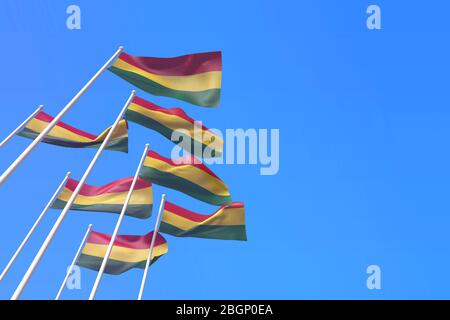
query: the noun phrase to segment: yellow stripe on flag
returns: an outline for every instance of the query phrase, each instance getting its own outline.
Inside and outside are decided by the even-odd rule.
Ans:
[[[47,136],[49,137],[58,138],[78,142],[83,142],[88,143],[93,141],[86,137],[77,134],[73,132],[59,126],[54,126],[51,130]],[[39,133],[43,131],[47,127],[49,123],[42,121],[38,119],[34,118],[27,124],[26,128]]]
[[[212,138],[214,138],[214,142],[216,146],[220,146],[220,148],[215,148],[219,151],[222,151],[223,141],[221,137],[208,130],[204,130],[200,125],[196,130],[201,130],[201,134],[199,138],[194,135],[194,124],[180,117],[175,115],[171,115],[163,112],[151,110],[143,107],[135,103],[131,103],[128,109],[136,112],[154,120],[166,127],[174,131],[176,130],[183,129],[189,131],[189,135],[192,139],[196,141],[207,145],[211,143]]]
[[[82,205],[110,204],[124,204],[128,191],[124,192],[112,193],[107,193],[94,196],[90,196],[78,195],[75,200],[75,204]],[[152,200],[152,187],[142,189],[134,190],[131,198],[129,203],[130,205],[151,204]],[[73,193],[73,192],[65,187],[57,199],[61,200],[67,203]]]
[[[221,89],[221,79],[222,71],[211,71],[198,74],[183,76],[169,76],[157,75],[146,71],[136,67],[120,59],[117,59],[113,66],[126,71],[134,73],[151,80],[167,88],[182,91],[203,91],[211,89]]]
[[[173,213],[167,210],[164,210],[162,221],[166,223],[174,226],[182,230],[188,230],[196,227],[200,225],[216,226],[220,226],[245,225],[244,208],[231,208],[229,209],[224,209],[207,219],[202,222],[193,221]]]
[[[187,180],[194,183],[211,192],[217,195],[222,196],[228,196],[230,195],[224,182],[198,168],[188,164],[184,165],[173,166],[163,161],[150,157],[146,157],[144,164],[144,166],[153,168],[163,172],[169,173]]]
[[[142,261],[146,261],[149,253],[149,249],[135,249],[118,246],[113,246],[111,254],[109,258],[113,260],[121,261],[131,263],[137,263]],[[81,254],[83,254],[103,258],[109,245],[103,244],[96,244],[87,242]],[[165,243],[160,245],[153,248],[152,259],[159,256],[163,255],[168,252],[168,247],[167,243]]]

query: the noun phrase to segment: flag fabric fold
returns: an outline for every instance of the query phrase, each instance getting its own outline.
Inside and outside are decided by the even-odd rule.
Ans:
[[[231,203],[231,197],[227,185],[198,159],[192,156],[172,160],[164,157],[153,151],[149,151],[144,162],[140,175],[141,178],[150,180],[154,183],[163,186],[177,190],[199,200],[215,205],[225,205]]]
[[[213,107],[219,105],[221,87],[222,69],[222,61],[221,52],[208,52],[204,53],[189,54],[177,57],[169,58],[143,57],[133,56],[123,52],[109,69],[110,71],[139,88],[153,95],[170,97],[185,101],[196,105],[208,107]]]
[[[221,207],[211,215],[205,215],[196,213],[185,209],[170,202],[165,201],[163,215],[159,231],[165,233],[178,237],[192,237],[214,239],[235,240],[247,241],[245,223],[245,217],[244,204],[240,202],[234,202],[228,205]]]
[[[125,202],[126,197],[133,181],[133,177],[128,177],[110,183],[103,186],[95,186],[84,184],[70,209],[70,210],[81,211],[107,212],[114,213],[120,213]],[[144,219],[150,217],[153,203],[152,190],[152,186],[151,182],[143,179],[137,179],[127,210],[125,214],[137,218]],[[73,179],[69,179],[64,188],[51,208],[60,209],[64,208],[79,182]]]
[[[41,142],[49,144],[72,148],[99,148],[102,143],[111,129],[110,127],[97,136],[75,128],[63,122],[58,122]],[[43,131],[54,118],[44,112],[40,112],[27,124],[25,128],[18,133],[19,136],[34,139]],[[115,130],[106,148],[108,150],[118,151],[128,153],[128,126],[126,120],[121,120]]]
[[[175,131],[182,137],[182,141],[174,141],[189,152],[199,157],[210,157],[221,156],[223,149],[223,140],[221,136],[211,131],[206,127],[200,124],[190,117],[180,108],[163,108],[153,103],[138,97],[135,97],[126,112],[126,119],[158,132],[168,139],[172,141],[172,136]],[[191,141],[186,144],[185,141]]]
[[[139,268],[144,269],[148,258],[151,241],[153,235],[153,231],[143,236],[129,235],[117,235],[109,258],[106,265],[105,273],[115,275],[121,274],[133,268]],[[87,241],[77,261],[77,265],[86,268],[98,271],[101,265],[110,241],[112,237],[111,235],[92,231],[89,236]],[[164,237],[158,233],[156,237],[152,253],[151,264],[168,252],[168,244]]]

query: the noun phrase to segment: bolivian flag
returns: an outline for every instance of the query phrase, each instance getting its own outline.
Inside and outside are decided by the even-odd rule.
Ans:
[[[179,237],[192,237],[213,239],[234,240],[247,240],[246,234],[244,204],[239,202],[234,202],[229,205],[220,207],[217,211],[210,215],[199,214],[185,209],[174,204],[166,201],[164,205],[163,215],[159,231],[168,234]]]
[[[148,257],[153,231],[143,236],[127,235],[118,235],[116,239],[105,269],[106,274],[118,275],[133,268],[144,268]],[[97,271],[99,270],[111,239],[111,235],[92,231],[84,247],[80,256],[77,261],[77,265]],[[156,237],[154,247],[152,253],[151,263],[153,263],[160,257],[168,252],[168,245],[163,236],[158,233]]]
[[[111,128],[107,129],[98,136],[93,135],[84,131],[75,128],[63,122],[58,122],[56,125],[43,140],[44,143],[73,148],[99,148],[109,132]],[[54,118],[44,112],[40,112],[34,117],[18,135],[32,139],[35,139],[48,125]],[[126,120],[121,120],[115,130],[106,148],[106,149],[128,153],[128,128]]]
[[[144,162],[140,175],[143,179],[148,179],[157,184],[180,191],[195,198],[208,203],[216,205],[223,205],[231,203],[231,197],[226,184],[209,169],[195,157],[191,156],[173,160],[164,157],[153,151],[149,151]]]
[[[109,212],[112,213],[120,213],[125,202],[126,197],[132,184],[133,177],[129,177],[112,182],[103,186],[95,186],[84,184],[70,209],[72,210],[79,211]],[[139,178],[137,181],[127,208],[126,215],[143,219],[150,217],[151,215],[153,201],[152,192],[152,186],[151,182]],[[58,209],[63,209],[79,183],[73,179],[69,179],[60,195],[51,207]]]
[[[192,54],[171,58],[139,57],[122,53],[109,70],[137,87],[154,95],[171,97],[201,106],[211,107],[219,105],[221,87],[222,65],[221,52],[209,52]]]
[[[211,131],[206,127],[195,124],[195,120],[188,116],[182,109],[178,108],[167,109],[135,96],[126,113],[126,119],[158,132],[168,139],[172,141],[172,135],[174,131],[178,131],[182,139],[180,146],[184,147],[190,153],[200,157],[221,156],[223,148],[223,141],[221,137]],[[185,141],[191,141],[187,144],[183,143]]]

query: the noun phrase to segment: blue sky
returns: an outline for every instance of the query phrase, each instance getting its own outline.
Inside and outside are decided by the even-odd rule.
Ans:
[[[448,89],[450,43],[447,15],[450,5],[445,1],[430,1],[419,4],[408,1],[227,1],[223,3],[207,1],[135,1],[107,2],[93,1],[5,0],[0,11],[1,62],[0,99],[3,118],[0,137],[4,137],[42,102],[48,113],[56,114],[121,44],[129,54],[165,57],[220,49],[223,53],[222,103],[218,109],[207,109],[137,91],[141,96],[164,107],[181,107],[211,128],[280,128],[280,172],[274,176],[261,176],[257,165],[211,166],[228,185],[235,201],[245,201],[249,242],[239,242],[167,237],[170,252],[152,267],[144,297],[150,299],[336,299],[449,298],[449,208],[448,197],[450,176],[448,143],[450,115]],[[79,179],[96,151],[67,149],[42,144],[0,189],[3,217],[0,226],[0,267],[4,266],[68,169]],[[89,222],[97,232],[112,232],[117,216],[111,214],[71,212],[21,297],[28,299],[53,298]],[[63,120],[91,133],[98,133],[111,124],[133,87],[110,73],[104,73]],[[172,145],[159,134],[130,123],[130,154],[105,152],[87,182],[98,186],[133,174],[145,142],[155,150],[167,155]],[[0,287],[0,298],[9,299],[59,212],[51,210]],[[96,297],[100,299],[135,299],[143,270],[137,269],[119,276],[105,276]],[[154,186],[155,203],[164,191],[171,201],[198,212],[211,213],[215,208],[168,189]],[[31,141],[17,137],[0,151],[0,170],[4,170]],[[65,290],[64,299],[87,299],[97,273],[83,269],[81,290]],[[144,234],[153,227],[154,217],[144,221],[126,217],[120,231],[125,234]],[[382,8],[382,31],[369,31],[366,27],[366,6],[375,3]],[[66,7],[72,3],[81,6],[82,30],[66,29]],[[366,289],[367,265],[380,265],[382,273],[382,290]]]

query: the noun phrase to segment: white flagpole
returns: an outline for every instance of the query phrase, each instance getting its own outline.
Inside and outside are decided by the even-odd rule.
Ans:
[[[73,269],[73,268],[77,261],[79,257],[85,243],[90,234],[92,228],[92,224],[89,224],[89,225],[85,234],[76,253],[72,262],[70,266],[67,270],[66,275],[55,298],[55,300],[59,300],[60,297],[65,287],[67,281]]]
[[[22,162],[34,149],[44,138],[60,120],[73,106],[79,99],[82,95],[93,83],[109,66],[116,57],[123,51],[123,47],[119,47],[115,54],[100,68],[97,72],[86,84],[69,102],[59,113],[22,153],[3,173],[0,177],[0,187],[7,179],[16,169]]]
[[[14,130],[1,142],[0,143],[0,148],[4,146],[7,142],[27,125],[44,107],[45,106],[41,105],[25,120]]]
[[[12,265],[30,238],[48,210],[49,210],[52,205],[57,198],[64,187],[71,173],[67,171],[67,173],[59,186],[45,207],[39,216],[18,248],[4,269],[0,276],[0,282],[5,277]]]
[[[141,283],[140,289],[137,300],[142,300],[143,292],[144,290],[148,272],[153,252],[154,245],[155,243],[156,237],[158,233],[160,223],[161,215],[163,211],[165,200],[165,194],[162,195],[160,206],[155,224],[155,226],[149,250],[149,255],[148,255],[143,276]]]
[[[68,201],[48,235],[35,257],[10,300],[17,300],[20,296],[37,266],[63,221],[73,203],[100,156],[107,145],[118,124],[123,117],[135,94],[134,89],[132,92],[111,128],[111,129],[100,146],[91,162],[83,175]]]
[[[104,257],[101,266],[99,270],[94,284],[89,297],[89,300],[93,300],[97,291],[100,282],[104,272],[108,260],[112,251],[114,243],[118,233],[121,224],[127,209],[130,200],[137,180],[141,169],[145,160],[149,146],[149,144],[146,144],[143,153],[136,171],[131,185],[126,198],[114,230]]]

